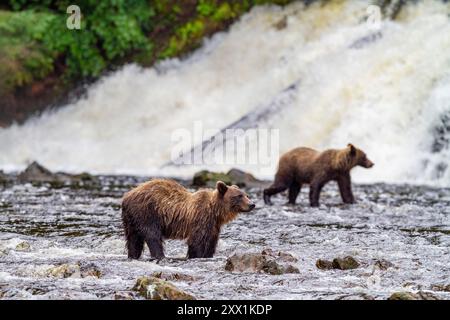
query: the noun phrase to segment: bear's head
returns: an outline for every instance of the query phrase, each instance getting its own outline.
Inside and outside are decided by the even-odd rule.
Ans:
[[[364,167],[365,168],[370,168],[374,166],[373,162],[367,158],[366,154],[361,150],[357,148],[350,143],[349,143],[347,147],[348,156],[351,167],[360,166]]]
[[[219,181],[216,183],[216,187],[218,195],[224,204],[227,212],[237,213],[242,212],[248,212],[255,208],[255,204],[251,201],[246,193],[239,189],[239,187],[234,185],[232,186],[227,186],[223,181]]]

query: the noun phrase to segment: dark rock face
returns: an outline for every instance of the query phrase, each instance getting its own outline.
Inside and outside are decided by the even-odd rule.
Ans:
[[[232,272],[262,272],[274,275],[279,275],[289,273],[299,273],[299,269],[292,264],[298,261],[297,259],[288,253],[282,252],[275,253],[271,249],[267,249],[259,253],[249,253],[235,254],[227,259],[225,270]]]

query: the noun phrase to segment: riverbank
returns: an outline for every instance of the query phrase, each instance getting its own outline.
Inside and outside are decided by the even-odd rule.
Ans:
[[[148,249],[139,261],[127,261],[120,217],[120,203],[123,193],[147,178],[128,176],[95,176],[97,187],[87,185],[53,186],[47,182],[38,183],[20,182],[13,175],[8,175],[8,182],[0,184],[0,296],[4,299],[144,299],[134,288],[138,277],[154,275],[161,277],[198,299],[388,299],[394,292],[405,291],[441,299],[450,299],[449,285],[450,205],[450,189],[418,186],[380,184],[356,185],[354,189],[358,204],[342,206],[337,188],[332,184],[325,186],[320,209],[307,206],[307,191],[303,191],[296,206],[287,206],[285,195],[276,196],[272,207],[264,206],[260,188],[246,189],[252,199],[256,200],[257,207],[254,212],[240,215],[236,220],[223,228],[216,256],[211,259],[184,260],[187,248],[182,241],[168,241],[165,254],[170,258],[159,262],[149,260]],[[266,249],[285,253],[291,264],[298,272],[280,274],[251,270],[244,272],[226,270],[227,259],[235,254],[259,254]],[[338,269],[324,270],[316,267],[317,259],[330,260],[351,255],[358,263],[357,269],[343,270]],[[192,189],[190,181],[180,181]]]

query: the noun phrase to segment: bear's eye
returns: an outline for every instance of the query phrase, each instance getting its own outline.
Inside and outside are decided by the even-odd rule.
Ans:
[[[242,199],[243,197],[243,195],[241,194],[237,196],[238,199]]]

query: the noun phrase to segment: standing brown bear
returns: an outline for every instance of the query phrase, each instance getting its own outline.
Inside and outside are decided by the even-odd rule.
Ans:
[[[171,180],[156,179],[142,184],[125,194],[122,204],[122,216],[126,239],[129,259],[139,259],[143,250],[144,242],[148,245],[152,257],[159,259],[164,258],[163,243],[164,239],[187,239],[188,249],[188,258],[208,258],[214,255],[220,232],[221,227],[235,218],[241,212],[249,212],[255,207],[246,194],[236,186],[228,186],[221,181],[217,182],[215,191],[205,189],[192,193],[176,182]]]
[[[337,181],[343,202],[349,204],[355,202],[351,187],[350,170],[356,166],[361,166],[365,168],[370,168],[375,164],[368,159],[365,153],[351,144],[348,144],[347,148],[338,150],[332,149],[320,152],[310,148],[302,147],[296,148],[282,155],[280,159],[274,183],[268,188],[264,190],[264,200],[266,204],[271,204],[270,197],[289,188],[289,204],[294,204],[303,184],[310,184],[310,190],[309,197],[311,206],[315,207],[319,206],[319,199],[321,190],[326,183],[332,180]]]

